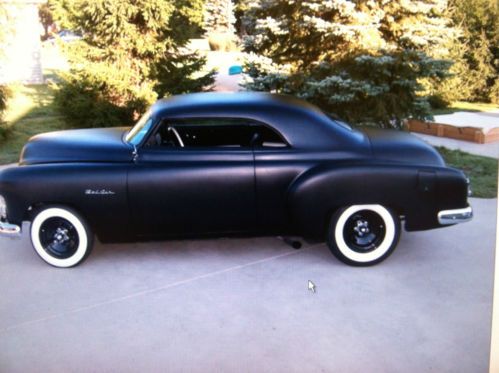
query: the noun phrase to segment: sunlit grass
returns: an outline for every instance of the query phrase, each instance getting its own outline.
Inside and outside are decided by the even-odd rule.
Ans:
[[[465,172],[470,179],[474,198],[475,197],[488,198],[493,198],[497,197],[498,160],[493,158],[469,154],[458,150],[452,150],[442,147],[437,147],[437,149],[444,159],[447,165],[453,167],[460,169]]]
[[[433,110],[433,115],[438,115],[449,114],[460,111],[477,112],[484,112],[496,110],[499,110],[499,106],[491,103],[469,102],[458,101],[454,102],[446,108]]]
[[[18,162],[20,151],[29,138],[39,133],[52,131],[62,129],[64,123],[63,119],[55,110],[53,104],[53,91],[46,85],[17,85],[11,87],[12,96],[7,103],[7,110],[5,116],[6,126],[10,128],[7,139],[0,143],[0,164]]]

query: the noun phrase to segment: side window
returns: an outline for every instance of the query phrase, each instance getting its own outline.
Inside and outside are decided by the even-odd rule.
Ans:
[[[267,147],[286,147],[287,145],[282,139],[280,135],[265,125],[254,121],[242,118],[177,118],[173,119],[164,119],[156,131],[147,141],[146,146],[177,147],[194,148],[198,147],[207,148],[234,148]]]
[[[255,141],[254,146],[266,148],[283,148],[288,146],[281,136],[281,135],[271,128],[265,125],[261,124],[256,124],[253,126],[259,136],[258,141]]]

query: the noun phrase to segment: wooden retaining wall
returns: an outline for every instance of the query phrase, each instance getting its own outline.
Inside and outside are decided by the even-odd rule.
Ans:
[[[441,137],[444,137],[473,142],[481,144],[495,142],[499,142],[499,127],[490,130],[486,133],[482,128],[472,127],[459,127],[445,124],[430,122],[425,122],[414,119],[406,120],[405,126],[406,130],[419,133]]]

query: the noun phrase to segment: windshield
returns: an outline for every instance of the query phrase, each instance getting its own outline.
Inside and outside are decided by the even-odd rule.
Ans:
[[[148,132],[152,124],[152,119],[151,112],[149,109],[128,133],[126,136],[126,141],[132,145],[137,146]]]

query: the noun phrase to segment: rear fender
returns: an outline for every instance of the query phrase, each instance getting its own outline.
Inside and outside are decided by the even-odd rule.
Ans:
[[[330,167],[318,167],[303,174],[294,182],[289,191],[289,200],[290,212],[295,229],[305,237],[318,238],[324,238],[328,220],[333,212],[341,207],[357,204],[380,204],[392,208],[398,215],[406,217],[406,230],[426,229],[438,226],[437,217],[435,212],[436,186],[436,171],[432,169],[421,169],[404,165],[403,166],[365,165]]]

